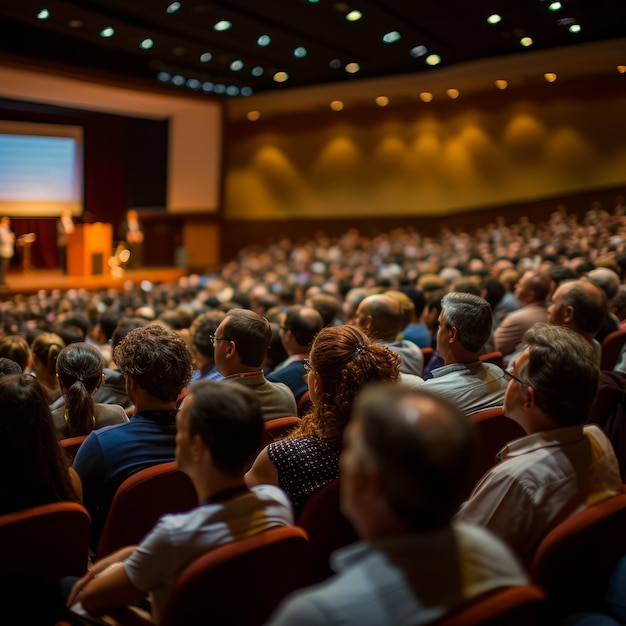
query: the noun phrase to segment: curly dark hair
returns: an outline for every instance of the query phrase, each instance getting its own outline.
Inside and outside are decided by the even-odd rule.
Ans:
[[[225,312],[216,310],[203,313],[197,316],[191,325],[190,330],[191,339],[192,343],[200,353],[207,357],[213,358],[214,354],[214,349],[210,337],[210,335],[215,333],[217,328],[226,315]]]
[[[134,380],[149,394],[166,403],[175,401],[183,388],[191,378],[193,358],[184,340],[174,331],[159,323],[149,323],[148,325],[131,330],[114,350],[114,361],[123,375]]]
[[[303,417],[300,426],[288,436],[306,437],[332,438],[341,436],[349,420],[353,401],[358,392],[368,383],[376,381],[398,381],[400,374],[400,357],[383,345],[373,343],[359,327],[348,325],[324,327],[315,337],[310,353],[310,362],[312,369],[321,379],[323,390],[322,396],[309,413]]]

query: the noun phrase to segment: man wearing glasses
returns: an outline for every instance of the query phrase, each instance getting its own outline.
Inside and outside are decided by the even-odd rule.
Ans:
[[[270,323],[266,318],[250,310],[238,308],[229,311],[210,338],[214,348],[214,357],[216,369],[224,378],[225,383],[233,382],[244,385],[252,390],[257,396],[261,403],[264,421],[289,416],[297,416],[297,407],[295,398],[291,390],[283,383],[267,381],[262,370],[262,364],[270,344],[272,335]]]
[[[528,564],[542,538],[561,521],[603,500],[622,493],[622,483],[617,459],[609,440],[597,425],[585,425],[597,391],[599,370],[592,346],[579,334],[568,328],[541,323],[528,330],[524,337],[525,348],[506,374],[509,380],[504,403],[504,414],[522,427],[528,435],[511,442],[498,453],[499,462],[483,477],[456,516],[458,520],[488,528],[508,543],[517,553],[524,563]]]

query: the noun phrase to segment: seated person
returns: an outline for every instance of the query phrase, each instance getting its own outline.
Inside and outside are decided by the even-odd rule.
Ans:
[[[460,409],[469,414],[489,408],[502,406],[507,385],[503,370],[495,364],[480,362],[479,355],[491,333],[492,321],[491,309],[487,301],[477,295],[461,292],[452,292],[443,296],[437,336],[437,352],[444,360],[444,365],[432,371],[432,377],[422,383],[429,390],[455,402]]]
[[[342,325],[326,327],[317,334],[310,352],[308,383],[312,405],[312,411],[304,416],[300,425],[286,437],[270,444],[260,453],[246,477],[247,485],[276,484],[283,488],[290,497],[297,515],[310,495],[339,476],[339,457],[343,431],[348,422],[353,399],[362,386],[370,382],[384,380],[397,381],[399,377],[399,357],[384,346],[372,342],[362,330],[353,326]]]
[[[371,626],[391,626],[430,623],[465,601],[495,588],[527,584],[529,580],[511,551],[488,531],[451,520],[458,503],[472,454],[473,432],[470,420],[449,402],[420,388],[381,383],[372,385],[359,394],[353,406],[353,417],[344,434],[344,449],[341,455],[341,508],[363,540],[331,554],[331,563],[337,574],[319,585],[295,592],[284,600],[267,622],[268,626],[314,625]]]
[[[512,367],[504,404],[504,414],[519,424],[528,435],[507,444],[498,454],[500,461],[482,478],[457,514],[457,520],[488,528],[510,545],[526,564],[531,560],[540,541],[558,523],[603,500],[622,493],[622,483],[617,459],[610,441],[598,426],[585,424],[598,389],[599,369],[591,344],[579,334],[568,328],[540,323],[525,333],[524,340],[525,348]]]
[[[276,526],[287,526],[293,524],[293,516],[287,496],[276,486],[263,485],[247,489],[243,477],[262,441],[264,426],[259,400],[251,390],[212,381],[199,381],[192,386],[183,406],[177,416],[176,459],[178,467],[190,477],[198,494],[199,507],[184,513],[164,515],[138,546],[129,546],[99,560],[88,573],[74,584],[67,601],[68,607],[78,601],[87,612],[100,613],[110,608],[138,602],[150,594],[152,618],[158,623],[172,589],[184,568],[192,561],[213,548],[259,533]]]
[[[156,322],[131,330],[114,350],[115,361],[126,380],[126,387],[136,409],[129,422],[92,431],[82,444],[75,457],[73,466],[81,478],[84,491],[84,503],[91,516],[91,545],[95,547],[115,492],[122,482],[137,471],[157,464],[175,460],[177,399],[192,374],[192,357],[183,339],[174,331]]]
[[[237,308],[228,311],[226,315],[211,338],[214,348],[214,355],[217,371],[224,376],[223,383],[249,387],[259,398],[265,420],[297,415],[297,405],[291,390],[284,383],[268,381],[263,374],[262,365],[272,338],[272,333],[269,321],[259,314],[247,309]]]
[[[64,405],[51,411],[58,439],[88,434],[93,430],[106,426],[128,422],[128,418],[124,409],[120,405],[94,403],[93,396],[104,380],[103,371],[105,362],[101,353],[96,347],[83,342],[72,343],[61,350],[56,361],[57,375],[64,398]]]
[[[192,322],[189,330],[192,349],[192,353],[194,357],[194,370],[188,386],[199,380],[213,380],[217,381],[222,380],[223,376],[217,371],[214,356],[214,348],[210,336],[216,333],[217,328],[225,316],[224,312],[218,311],[209,311],[199,315]]]
[[[308,389],[307,376],[304,366],[304,361],[309,356],[311,345],[316,335],[324,326],[322,318],[318,311],[312,308],[293,304],[286,312],[280,314],[280,338],[288,357],[276,366],[271,374],[267,375],[267,380],[274,382],[282,382],[290,388],[297,402]]]

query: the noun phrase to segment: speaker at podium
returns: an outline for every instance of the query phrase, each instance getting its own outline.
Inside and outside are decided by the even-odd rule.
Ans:
[[[108,266],[108,260],[112,253],[112,224],[97,222],[86,224],[75,224],[74,232],[67,235],[67,269],[68,275],[78,276],[95,275],[102,275]]]

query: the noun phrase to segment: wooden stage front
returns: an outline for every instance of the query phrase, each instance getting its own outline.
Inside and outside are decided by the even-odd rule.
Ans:
[[[42,289],[46,291],[76,289],[82,288],[90,290],[96,290],[104,288],[113,288],[122,289],[129,280],[135,285],[145,280],[155,283],[173,283],[188,273],[184,268],[172,267],[147,267],[136,270],[124,270],[122,275],[118,277],[109,272],[101,275],[71,276],[65,275],[58,269],[51,269],[11,270],[7,275],[6,281],[7,285],[0,288],[0,300],[9,300],[21,294],[28,295],[36,293]]]

